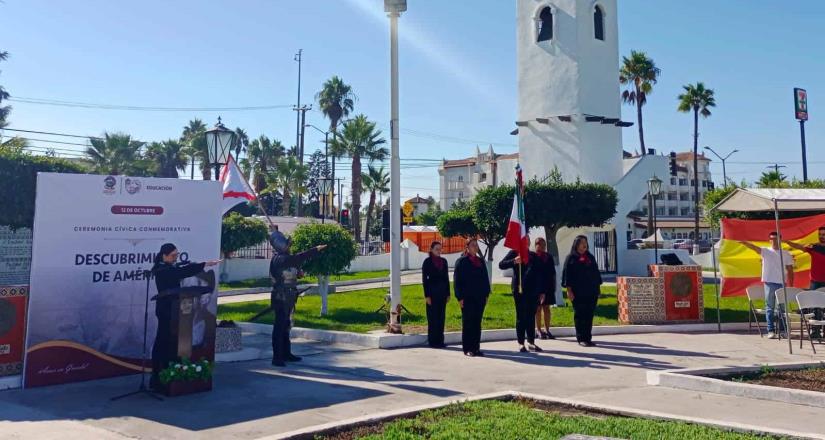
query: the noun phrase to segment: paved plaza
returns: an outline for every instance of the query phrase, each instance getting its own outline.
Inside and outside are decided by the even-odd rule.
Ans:
[[[219,364],[215,371],[214,392],[157,401],[142,395],[111,403],[109,398],[137,387],[137,376],[34,389],[0,392],[0,438],[77,439],[241,438],[254,439],[356,417],[464,397],[506,391],[517,391],[599,404],[783,430],[825,433],[825,409],[650,386],[646,384],[646,371],[689,367],[746,365],[825,359],[825,350],[814,356],[808,346],[789,356],[787,343],[745,334],[656,334],[602,336],[598,348],[584,349],[569,339],[543,342],[546,352],[539,354],[515,353],[513,341],[482,344],[487,358],[465,358],[457,346],[444,350],[421,348],[382,350],[299,341],[296,351],[305,356],[304,361],[284,369],[271,368],[266,360]]]

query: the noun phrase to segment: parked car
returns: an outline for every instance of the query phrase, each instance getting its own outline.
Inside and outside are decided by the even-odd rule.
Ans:
[[[627,242],[627,249],[640,249],[645,240],[639,239],[634,239]]]
[[[693,247],[693,240],[691,239],[678,239],[674,241],[673,245],[673,249],[681,249],[690,251]]]
[[[708,240],[698,240],[697,243],[699,247],[699,252],[701,253],[710,252],[713,246],[713,244]]]

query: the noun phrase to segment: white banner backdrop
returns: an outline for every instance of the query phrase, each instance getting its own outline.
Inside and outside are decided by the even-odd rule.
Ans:
[[[173,242],[181,253],[180,260],[196,262],[218,258],[221,232],[221,186],[219,182],[116,176],[38,173],[37,183],[24,386],[38,386],[108,377],[139,372],[143,346],[143,324],[147,282],[142,271],[151,269],[154,257],[163,243]],[[216,315],[217,293],[202,296],[200,316]],[[150,354],[157,324],[154,312],[154,302],[150,302],[147,347]],[[204,323],[196,323],[194,344],[204,341]],[[214,355],[214,346],[199,351],[211,359]],[[150,297],[157,293],[152,279],[149,292]]]

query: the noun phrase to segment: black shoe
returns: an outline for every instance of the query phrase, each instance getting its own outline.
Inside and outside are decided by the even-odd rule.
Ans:
[[[548,339],[548,335],[544,332],[540,330],[538,330],[538,332],[540,339],[544,340]]]
[[[548,330],[545,334],[546,338],[544,339],[554,340],[556,339],[554,335],[549,331]]]
[[[578,344],[579,345],[583,347],[587,347],[589,346],[587,342],[581,341],[579,341]]]
[[[286,361],[289,362],[298,362],[302,360],[302,357],[297,356],[292,354],[291,354],[287,356]]]
[[[543,352],[543,349],[542,349],[538,346],[534,344],[529,344],[528,346],[531,351],[536,352]]]
[[[278,360],[273,359],[271,363],[272,366],[281,367],[285,367],[286,365],[284,361]]]
[[[475,357],[476,355],[475,353],[471,352],[465,352],[464,355],[468,357]]]
[[[431,348],[438,349],[442,349],[447,347],[446,344],[442,343],[438,344],[429,344],[430,349]]]
[[[597,345],[594,342],[590,341],[589,341],[585,343],[585,346],[588,347],[594,347]]]
[[[475,352],[475,356],[482,357],[486,356],[485,355],[481,350],[479,350]]]
[[[521,347],[520,345],[519,352],[523,353],[527,353],[528,351],[528,350],[523,344]]]

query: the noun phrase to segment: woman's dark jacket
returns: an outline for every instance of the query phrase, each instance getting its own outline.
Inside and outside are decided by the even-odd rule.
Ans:
[[[172,264],[161,262],[155,264],[153,268],[158,294],[167,290],[180,288],[181,281],[186,278],[196,275],[204,270],[205,263],[183,264]]]
[[[490,285],[486,265],[483,259],[476,257],[481,261],[479,265],[474,264],[469,256],[465,255],[457,260],[454,271],[454,283],[455,297],[459,300],[486,300],[490,293]]]
[[[425,297],[443,300],[450,296],[450,286],[447,260],[441,257],[431,256],[424,260],[422,267],[422,283]],[[437,258],[441,261],[440,269],[433,260]]]
[[[547,254],[547,259],[546,263],[536,252],[529,252],[529,262],[521,268],[521,272],[514,261],[518,254],[516,251],[510,251],[499,264],[499,268],[503,270],[509,269],[513,269],[513,276],[511,280],[511,288],[513,293],[516,294],[520,292],[520,276],[524,277],[523,286],[525,293],[533,295],[537,297],[542,294],[549,295],[555,295],[556,274],[554,261],[551,255]]]
[[[602,280],[600,272],[594,256],[589,252],[587,252],[583,262],[581,256],[577,253],[569,255],[566,259],[562,277],[562,286],[573,290],[575,297],[597,297],[600,292],[600,287]]]

